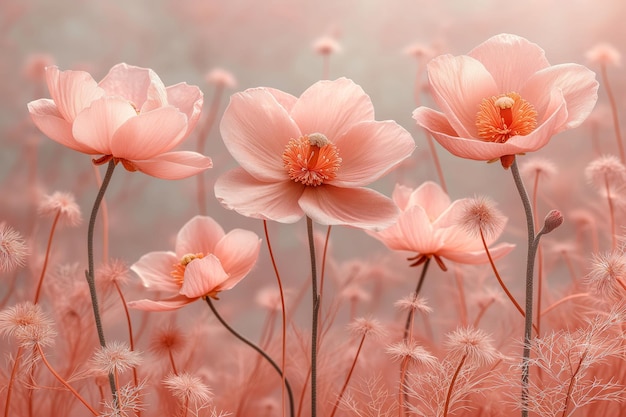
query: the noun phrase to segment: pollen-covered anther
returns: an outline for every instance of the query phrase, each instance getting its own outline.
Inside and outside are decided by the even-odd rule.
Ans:
[[[478,136],[482,139],[489,142],[502,143],[506,142],[511,136],[525,136],[532,132],[537,126],[537,113],[532,104],[521,98],[519,94],[513,92],[506,94],[483,99],[476,117],[476,124],[478,131]]]
[[[194,260],[203,258],[205,254],[199,253],[195,254],[186,254],[182,256],[181,260],[177,263],[173,265],[173,269],[170,274],[178,284],[182,286],[184,280],[184,276],[185,270],[188,264]]]
[[[284,166],[289,176],[293,181],[301,183],[308,186],[318,186],[335,178],[342,161],[339,156],[337,147],[329,141],[327,137],[320,133],[313,133],[308,135],[304,135],[297,139],[291,139],[287,145],[282,156]]]

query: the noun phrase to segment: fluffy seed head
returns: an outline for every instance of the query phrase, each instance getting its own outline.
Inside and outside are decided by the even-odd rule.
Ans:
[[[341,47],[337,40],[332,37],[328,36],[324,36],[317,39],[313,42],[312,47],[315,52],[320,55],[330,55],[341,51]]]
[[[480,236],[481,231],[486,240],[497,236],[503,228],[507,218],[495,207],[495,203],[487,197],[475,197],[466,200],[463,209],[459,223],[466,230],[473,235]]]
[[[445,344],[451,355],[458,358],[466,357],[466,363],[476,365],[487,365],[493,363],[499,356],[499,354],[492,345],[492,341],[488,334],[482,330],[468,327],[462,327],[448,334]]]
[[[56,191],[51,195],[44,195],[40,201],[38,210],[40,215],[48,217],[55,217],[60,211],[60,216],[59,220],[63,223],[72,226],[76,226],[80,224],[82,220],[80,209],[74,198],[73,194],[64,192],[60,192]]]
[[[4,223],[0,223],[0,272],[11,272],[17,268],[25,265],[26,258],[28,254],[28,248],[19,232],[16,231]]]
[[[585,170],[585,174],[588,181],[599,189],[600,193],[604,195],[608,192],[622,188],[626,183],[626,168],[615,155],[605,155],[594,160],[588,164]]]
[[[612,45],[608,43],[599,43],[587,51],[585,55],[589,62],[595,64],[617,66],[621,66],[621,53]]]
[[[206,74],[205,79],[208,83],[219,87],[233,89],[237,87],[237,83],[236,79],[233,74],[226,70],[221,68],[215,68]]]
[[[547,159],[539,157],[535,157],[524,162],[520,167],[520,171],[524,176],[535,179],[533,178],[539,177],[543,179],[548,179],[554,176],[557,172],[557,168],[555,164],[551,161]]]
[[[167,355],[180,351],[186,346],[187,337],[179,328],[173,325],[170,325],[160,329],[158,332],[157,331],[151,341],[150,350],[158,354]]]
[[[130,272],[128,265],[123,261],[119,259],[112,259],[99,267],[96,273],[96,277],[100,282],[113,284],[116,283],[121,286],[125,284],[129,280]]]
[[[435,367],[437,363],[437,358],[430,354],[426,349],[419,345],[413,340],[406,340],[392,344],[386,348],[387,353],[391,355],[394,360],[408,360],[414,364],[421,365],[428,367]]]
[[[105,347],[98,349],[94,355],[92,362],[95,369],[99,372],[108,374],[115,373],[122,373],[128,369],[138,366],[141,362],[141,355],[135,351],[131,351],[126,343],[118,341],[113,341]]]
[[[394,303],[394,306],[399,309],[405,311],[414,311],[420,312],[424,314],[429,314],[434,310],[429,306],[428,306],[425,298],[416,296],[414,292],[412,294],[399,300]]]
[[[163,383],[167,389],[171,392],[173,396],[183,402],[187,402],[199,406],[209,403],[212,397],[211,391],[207,385],[203,383],[200,378],[187,373],[181,373],[178,375],[171,374],[164,379]]]
[[[598,254],[594,254],[591,263],[591,269],[585,279],[586,284],[598,295],[609,300],[616,301],[621,301],[626,297],[626,293],[619,282],[626,284],[626,257],[622,252],[615,251]]]
[[[53,323],[51,319],[43,312],[41,306],[28,302],[24,302],[8,308],[0,312],[0,333],[16,339],[20,346],[27,347],[31,347],[36,345],[45,346],[51,345],[56,334],[52,327]]]
[[[348,329],[354,334],[360,336],[367,336],[369,338],[379,339],[385,335],[385,331],[383,327],[379,321],[375,319],[369,318],[362,317],[354,319],[348,326]]]

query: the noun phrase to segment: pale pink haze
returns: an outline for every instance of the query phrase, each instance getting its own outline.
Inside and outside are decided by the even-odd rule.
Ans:
[[[318,223],[328,225],[345,225],[372,229],[383,228],[391,224],[397,216],[398,210],[390,199],[375,191],[363,187],[380,178],[412,153],[415,146],[413,138],[406,130],[393,121],[375,121],[373,105],[368,95],[350,79],[342,78],[333,81],[320,81],[311,86],[298,98],[273,88],[255,88],[233,95],[222,119],[220,127],[224,143],[240,167],[224,174],[216,182],[215,195],[224,206],[246,216],[287,223],[296,222],[305,215]]]
[[[140,171],[152,176],[165,179],[179,179],[191,176],[210,168],[212,164],[210,158],[194,152],[184,151],[170,152],[188,136],[198,122],[203,102],[203,95],[199,88],[182,83],[166,87],[153,70],[122,64],[115,65],[98,84],[87,71],[60,71],[56,66],[46,67],[46,78],[52,99],[41,99],[30,102],[28,106],[33,122],[44,134],[61,144],[74,150],[91,155],[102,155],[93,162],[100,164],[113,160],[121,163],[128,171]]]
[[[447,269],[441,258],[449,259],[454,262],[465,264],[478,264],[487,263],[488,259],[480,237],[471,233],[459,225],[459,221],[463,213],[467,199],[462,199],[451,202],[449,197],[438,184],[429,181],[424,183],[414,190],[406,186],[396,185],[392,199],[400,207],[401,213],[396,223],[390,227],[380,232],[367,232],[372,236],[384,243],[389,249],[417,253],[410,260],[414,261],[413,265],[418,265],[433,257],[442,269]],[[514,248],[514,244],[502,243],[490,248],[490,252],[493,258],[497,259],[506,255]],[[485,236],[486,242],[490,246],[499,236],[503,230],[506,219],[502,220],[494,233]]]
[[[141,257],[131,268],[140,278],[146,288],[157,291],[166,298],[155,300],[146,299],[129,302],[128,305],[133,308],[150,311],[160,311],[177,309],[200,298],[211,297],[216,299],[220,292],[232,288],[247,275],[256,263],[260,249],[261,241],[254,232],[235,228],[227,234],[214,219],[204,216],[195,216],[181,228],[177,235],[174,251],[152,252]]]
[[[535,151],[545,146],[556,133],[579,126],[591,112],[597,100],[598,83],[593,72],[583,66],[575,64],[550,65],[543,50],[537,45],[521,37],[508,34],[500,34],[489,39],[464,56],[441,55],[428,63],[428,75],[432,96],[442,112],[420,106],[412,114],[418,125],[428,130],[443,147],[456,156],[473,160],[490,161],[500,159],[505,169],[512,165],[514,155]]]

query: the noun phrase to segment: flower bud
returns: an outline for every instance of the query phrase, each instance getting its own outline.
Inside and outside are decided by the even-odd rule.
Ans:
[[[564,222],[564,218],[561,212],[553,209],[546,216],[544,220],[543,233],[545,234],[549,233],[560,226]]]

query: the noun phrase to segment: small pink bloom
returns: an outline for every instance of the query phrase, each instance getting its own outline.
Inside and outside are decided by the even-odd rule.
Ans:
[[[401,213],[396,223],[390,227],[380,232],[367,232],[372,236],[384,243],[389,249],[407,251],[417,253],[414,257],[408,259],[413,261],[412,267],[418,265],[430,258],[434,258],[442,269],[447,269],[441,258],[445,258],[455,262],[467,264],[476,264],[487,263],[488,259],[480,238],[462,227],[459,222],[469,199],[462,199],[451,202],[447,194],[436,183],[426,182],[414,190],[397,184],[393,194],[393,199],[400,209]],[[491,254],[495,258],[503,257],[513,249],[514,244],[502,243],[490,249]],[[502,218],[496,229],[484,237],[488,245],[494,242],[502,232],[507,218]]]
[[[91,155],[103,155],[93,162],[100,164],[112,159],[123,164],[129,171],[141,171],[149,175],[166,179],[179,179],[194,175],[211,167],[211,159],[196,153],[187,151],[169,152],[188,136],[197,123],[203,103],[203,96],[198,87],[180,83],[167,88],[152,70],[118,63],[100,83],[96,83],[89,73],[81,71],[60,71],[55,65],[46,69],[47,84],[53,99],[39,99],[28,104],[29,111],[36,126],[50,138],[74,150]]]
[[[397,215],[397,209],[391,200],[375,191],[363,187],[378,179],[410,155],[415,147],[414,141],[409,133],[393,121],[375,121],[373,107],[370,99],[361,88],[345,77],[334,81],[319,81],[309,88],[298,98],[271,88],[250,89],[233,95],[222,119],[220,128],[226,147],[241,166],[221,176],[216,182],[215,193],[218,199],[226,208],[235,210],[242,215],[288,223],[296,222],[305,215],[320,224],[333,225],[341,224],[364,228],[380,228],[391,224]]]
[[[442,112],[423,107],[417,108],[412,115],[418,124],[429,131],[441,145],[454,155],[464,158],[486,161],[501,159],[502,164],[506,169],[512,164],[514,155],[535,151],[546,145],[552,136],[562,131],[579,126],[591,112],[597,100],[598,83],[593,72],[581,65],[572,64],[550,65],[545,57],[544,51],[537,45],[515,35],[501,34],[491,38],[471,51],[468,55],[457,56],[445,55],[433,59],[428,65],[428,75],[433,97]]]
[[[259,253],[261,242],[255,233],[240,229],[234,229],[227,234],[212,218],[204,216],[196,216],[184,225],[177,235],[174,252],[151,252],[141,257],[131,268],[141,279],[145,287],[156,291],[160,291],[169,298],[157,300],[141,300],[129,302],[130,307],[143,310],[156,311],[177,309],[200,298],[208,297],[217,298],[218,293],[232,288],[247,275],[255,264]]]

